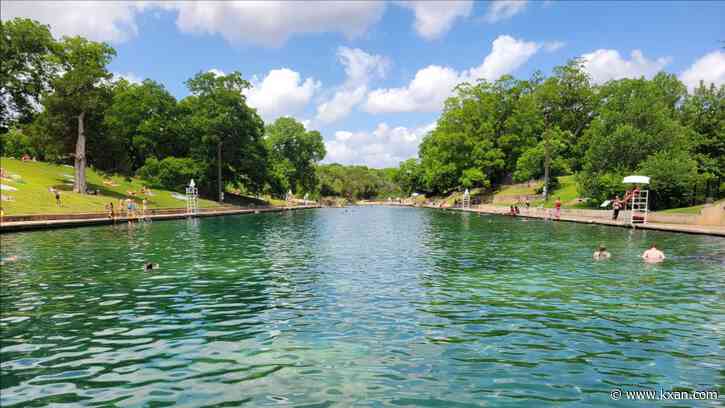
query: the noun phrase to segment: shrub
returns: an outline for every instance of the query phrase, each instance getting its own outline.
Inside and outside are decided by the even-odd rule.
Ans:
[[[179,192],[183,192],[191,179],[199,180],[204,170],[192,158],[184,158],[168,157],[160,161],[154,158],[147,159],[144,165],[137,171],[137,175],[147,182],[150,187],[170,190]]]

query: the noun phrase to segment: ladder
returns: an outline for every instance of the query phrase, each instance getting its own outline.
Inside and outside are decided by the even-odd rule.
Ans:
[[[647,220],[648,208],[648,190],[641,190],[637,194],[630,198],[630,224],[646,224]]]
[[[463,196],[462,204],[462,208],[465,209],[470,209],[471,207],[471,201],[470,194],[468,189],[466,189]]]

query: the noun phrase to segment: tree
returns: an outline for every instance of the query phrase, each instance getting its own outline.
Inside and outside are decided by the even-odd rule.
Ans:
[[[63,132],[58,133],[59,137],[68,137],[69,130],[75,130],[77,134],[74,152],[74,164],[75,172],[74,191],[82,194],[86,193],[86,179],[85,172],[87,161],[86,153],[87,135],[86,130],[87,116],[93,115],[102,117],[103,111],[98,108],[107,106],[110,95],[110,81],[112,74],[105,68],[115,54],[115,50],[105,43],[92,42],[80,37],[65,37],[61,43],[62,51],[57,58],[64,74],[51,82],[53,91],[43,96],[43,105],[48,112],[47,119],[51,122],[57,122],[50,127],[64,127]],[[102,134],[98,131],[91,135],[100,138]],[[75,125],[68,123],[71,118],[75,121]]]
[[[707,184],[708,195],[713,195],[710,187],[713,183],[719,188],[721,181],[725,175],[725,84],[717,87],[713,84],[707,86],[702,82],[692,94],[688,95],[682,105],[682,114],[683,124],[695,131],[697,136],[694,150],[702,180]],[[719,195],[724,193],[716,190]]]
[[[410,195],[412,193],[422,189],[422,180],[421,167],[418,159],[412,158],[400,163],[399,167],[393,176],[393,180],[406,195]]]
[[[317,184],[315,169],[316,163],[323,159],[326,153],[322,135],[317,131],[307,131],[303,125],[291,117],[281,117],[272,124],[267,126],[265,130],[265,144],[268,150],[269,160],[270,178],[269,182],[273,193],[279,196],[290,190],[294,192],[310,192],[314,190]]]
[[[684,96],[684,87],[676,77],[659,73],[653,80],[639,79],[624,79],[607,83],[601,90],[602,101],[599,110],[599,114],[585,131],[583,136],[587,141],[588,148],[582,160],[582,171],[578,178],[580,191],[597,202],[611,197],[604,194],[610,194],[601,184],[612,184],[607,180],[634,172],[652,154],[664,151],[692,151],[694,136],[692,130],[682,125],[676,115],[677,100]]]
[[[139,84],[132,84],[120,79],[115,85],[111,104],[105,113],[104,122],[109,137],[121,150],[116,155],[112,170],[120,171],[127,174],[132,174],[141,167],[148,158],[163,159],[170,156],[183,157],[189,153],[189,141],[176,131],[174,124],[177,113],[176,99],[160,84],[151,80],[146,80]]]
[[[28,19],[16,18],[9,21],[0,21],[0,60],[2,64],[0,71],[0,134],[7,132],[13,122],[24,124],[30,123],[37,111],[41,94],[49,89],[50,82],[57,72],[58,68],[52,57],[57,55],[60,48],[51,35],[49,27]]]
[[[226,183],[245,188],[252,193],[260,191],[266,179],[267,169],[266,150],[263,143],[264,123],[255,110],[249,107],[242,92],[251,86],[249,82],[243,79],[240,73],[236,71],[228,75],[216,75],[212,73],[199,73],[190,79],[186,83],[192,95],[179,102],[180,115],[178,128],[190,142],[190,157],[197,161],[203,170],[198,185],[201,193],[210,196],[216,183],[219,194]],[[220,175],[224,182],[218,179]]]
[[[648,157],[640,166],[639,172],[652,178],[650,188],[653,195],[652,208],[657,209],[687,206],[693,191],[692,186],[696,184],[698,177],[698,164],[687,151],[681,150],[658,152]]]
[[[562,131],[557,127],[546,131],[541,141],[536,145],[528,149],[518,158],[514,175],[514,180],[518,182],[522,182],[534,179],[538,179],[544,176],[545,170],[546,150],[549,149],[550,167],[550,176],[555,177],[570,173],[569,165],[564,155],[566,146],[566,141],[570,136],[568,131]]]

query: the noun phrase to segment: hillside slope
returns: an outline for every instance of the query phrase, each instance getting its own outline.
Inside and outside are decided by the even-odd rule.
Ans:
[[[73,176],[74,170],[71,166],[29,161],[25,162],[11,158],[1,157],[0,166],[7,177],[1,179],[2,195],[1,205],[5,215],[28,214],[46,214],[92,212],[102,212],[107,203],[112,202],[118,207],[119,200],[131,197],[131,192],[136,192],[137,201],[146,198],[148,202],[148,208],[185,208],[185,202],[178,193],[154,189],[149,194],[141,195],[142,180],[134,179],[130,182],[119,176],[106,178],[88,167],[87,172],[88,189],[99,191],[98,195],[83,195],[72,192]],[[54,194],[48,190],[52,187],[61,191],[61,208],[56,205]],[[199,199],[199,207],[212,207],[220,205],[213,201]]]

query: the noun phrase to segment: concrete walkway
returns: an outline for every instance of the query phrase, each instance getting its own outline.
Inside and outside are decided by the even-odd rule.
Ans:
[[[714,226],[682,224],[649,223],[632,225],[621,220],[615,221],[609,219],[584,217],[568,215],[563,210],[559,221],[605,225],[618,227],[642,229],[705,235],[709,235],[725,237],[725,226]],[[509,209],[504,207],[500,207],[486,206],[487,207],[466,209],[456,208],[446,208],[446,210],[491,214],[508,215]],[[517,216],[528,218],[546,219],[548,216],[546,212],[542,213],[537,209],[524,210]],[[432,206],[425,206],[429,208],[439,208]]]
[[[69,219],[60,219],[28,221],[4,222],[0,223],[0,233],[45,229],[77,227],[95,225],[105,225],[127,223],[129,220],[133,222],[140,222],[137,217],[118,217],[114,220],[107,217],[99,218]],[[315,208],[320,208],[316,205],[309,205],[305,206],[279,207],[243,208],[233,208],[215,211],[204,211],[193,215],[194,218],[244,214],[270,212],[279,212]],[[189,214],[179,212],[179,213],[147,215],[145,218],[149,220],[169,220],[189,218]]]

